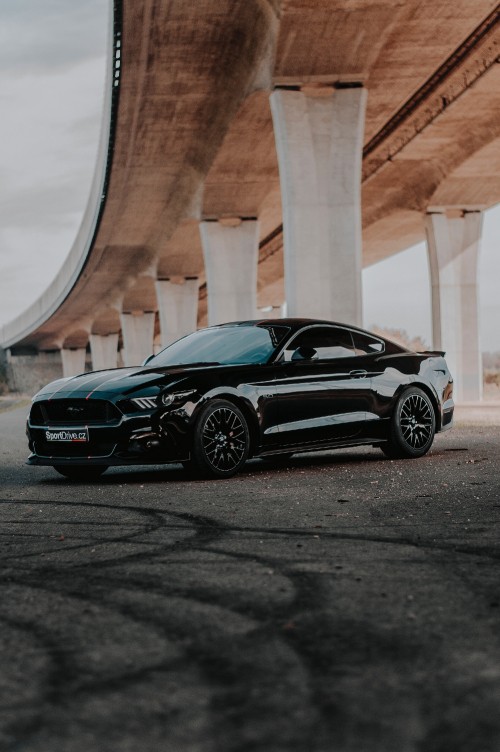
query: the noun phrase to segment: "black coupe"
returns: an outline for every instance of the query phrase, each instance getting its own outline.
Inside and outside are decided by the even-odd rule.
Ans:
[[[414,458],[423,456],[432,445],[435,433],[451,427],[453,416],[453,382],[442,352],[414,353],[379,336],[354,327],[325,321],[292,318],[231,323],[199,330],[175,342],[147,360],[143,366],[88,373],[50,383],[35,396],[28,420],[29,465],[49,465],[66,477],[85,479],[100,475],[109,465],[134,465],[182,462],[194,474],[225,479],[235,474],[249,457],[285,457],[298,452],[359,445],[375,445],[391,458]]]

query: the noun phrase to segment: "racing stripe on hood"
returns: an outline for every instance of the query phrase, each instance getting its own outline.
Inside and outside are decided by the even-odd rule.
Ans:
[[[123,378],[140,369],[134,368],[129,368],[125,369],[118,369],[120,372],[117,376],[117,369],[95,372],[80,375],[73,378],[61,386],[56,393],[60,396],[64,395],[65,397],[70,398],[77,395],[82,396],[82,392],[87,397],[100,386]]]

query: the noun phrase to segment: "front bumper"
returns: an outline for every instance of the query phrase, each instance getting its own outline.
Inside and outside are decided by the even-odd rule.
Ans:
[[[183,461],[189,458],[189,451],[185,427],[170,422],[168,430],[162,429],[155,422],[152,415],[129,416],[125,415],[116,424],[91,424],[83,426],[71,425],[71,431],[88,430],[88,442],[47,441],[46,433],[50,426],[33,425],[28,421],[27,432],[31,453],[26,464],[51,466],[58,465],[122,465],[159,464]],[[65,427],[59,425],[54,428],[60,430]]]

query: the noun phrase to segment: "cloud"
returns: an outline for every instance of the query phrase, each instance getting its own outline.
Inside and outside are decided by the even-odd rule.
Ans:
[[[32,76],[27,76],[15,86],[0,74],[0,95],[14,100],[13,106],[4,109],[0,125],[1,173],[0,190],[0,220],[3,226],[18,226],[19,222],[32,225],[53,221],[57,224],[65,224],[64,214],[86,204],[96,160],[102,112],[104,81],[104,65],[100,62],[84,62],[70,72],[60,73],[45,77],[39,87]]]
[[[42,294],[51,282],[62,265],[76,233],[80,220],[80,216],[74,216],[72,225],[65,228],[57,227],[29,227],[0,230],[0,326],[7,323],[21,313]]]
[[[16,77],[28,73],[42,76],[77,65],[82,62],[100,56],[107,37],[108,14],[109,0],[85,0],[81,2],[70,0],[8,0],[2,3],[0,33],[0,69]]]
[[[90,189],[87,171],[82,169],[73,171],[64,178],[41,184],[35,184],[4,197],[0,201],[0,223],[3,229],[26,228],[27,225],[40,229],[47,229],[68,226],[68,217],[70,226],[73,226],[73,218],[76,213],[81,215],[86,203]]]
[[[108,0],[43,0],[2,0],[0,29],[0,173],[0,322],[5,323],[20,313],[38,297],[52,281],[74,242],[88,198],[96,160],[103,101],[108,14]]]

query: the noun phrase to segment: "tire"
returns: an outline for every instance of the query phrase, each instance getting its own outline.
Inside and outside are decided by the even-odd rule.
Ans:
[[[423,456],[429,451],[434,439],[436,423],[435,411],[430,398],[424,391],[417,387],[413,387],[404,391],[400,396],[396,404],[392,418],[389,439],[381,448],[385,455],[391,458],[417,458]]]
[[[243,466],[248,458],[250,446],[250,435],[247,423],[243,414],[237,406],[226,400],[211,400],[199,415],[194,430],[190,463],[183,463],[188,472],[204,478],[229,478],[236,474]]]
[[[101,476],[108,468],[108,466],[104,465],[82,466],[68,465],[54,465],[54,470],[65,477],[72,480],[91,481],[95,480]]]

